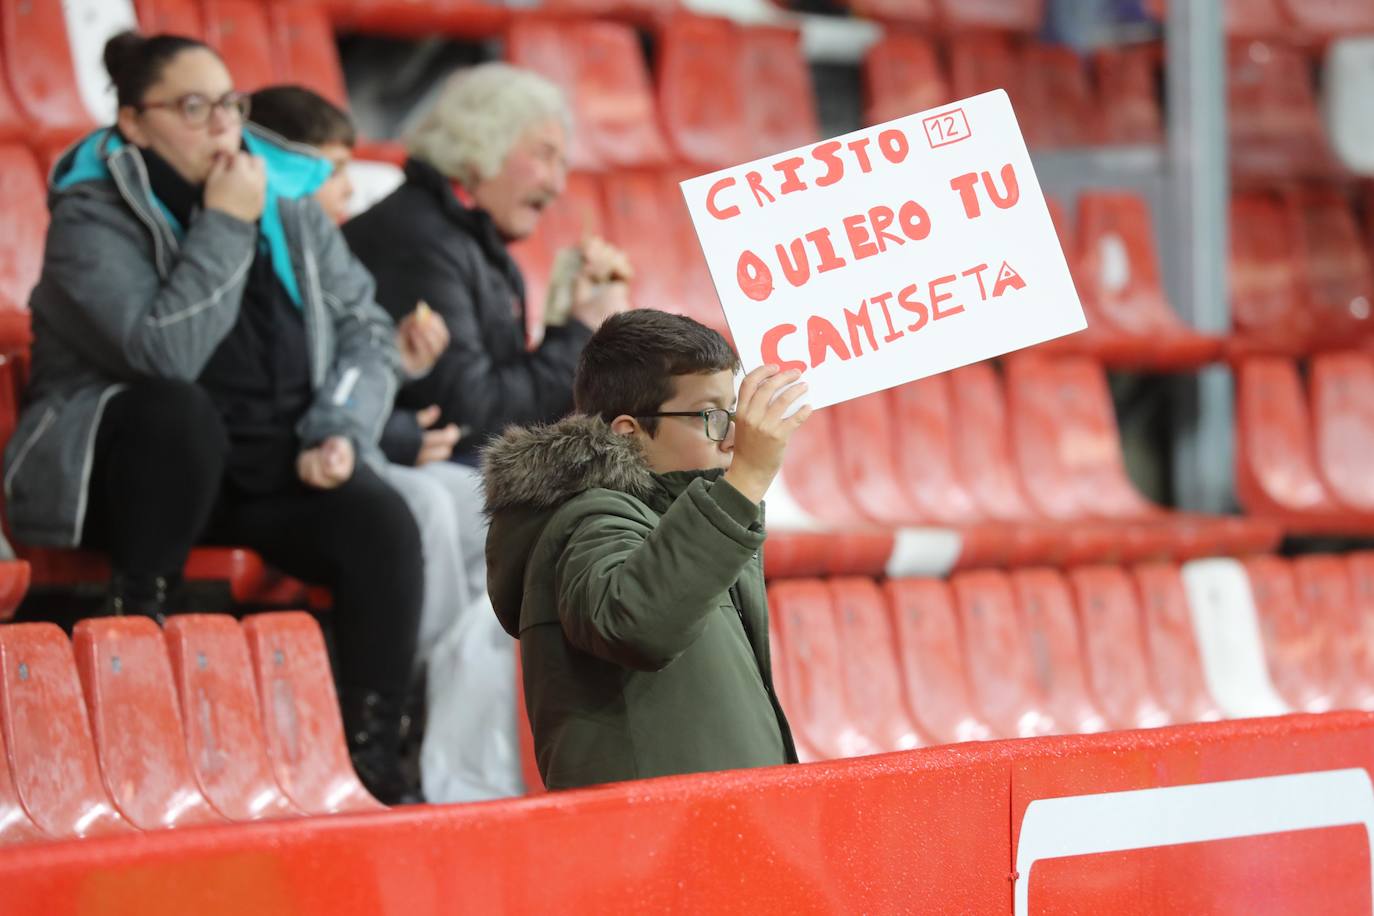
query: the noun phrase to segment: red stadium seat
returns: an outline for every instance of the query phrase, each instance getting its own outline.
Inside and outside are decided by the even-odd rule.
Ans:
[[[867,519],[874,523],[888,526],[919,525],[926,519],[903,489],[899,462],[903,457],[892,432],[898,418],[889,411],[889,401],[885,392],[879,392],[835,405],[828,409],[838,476],[852,502]]]
[[[28,563],[21,560],[0,561],[0,622],[11,619],[27,592],[31,578],[31,571]]]
[[[7,69],[3,64],[3,49],[0,49],[0,142],[23,141],[33,136],[35,128],[23,112],[9,87]]]
[[[776,623],[776,614],[772,614],[769,621],[769,638],[773,685],[775,691],[784,710],[791,710],[794,705],[786,672],[787,667],[783,644]],[[816,762],[825,758],[808,744],[804,735],[794,728],[792,736],[800,763]]]
[[[234,601],[244,603],[260,599],[269,582],[268,571],[261,557],[253,551],[242,548],[218,547],[193,548],[183,572],[187,581],[222,582],[226,584]],[[92,551],[36,548],[21,548],[18,553],[31,564],[33,585],[52,587],[104,584],[111,575],[107,556]]]
[[[327,13],[322,7],[290,3],[274,3],[269,6],[270,23],[275,44],[276,76],[278,82],[303,86],[312,90],[344,109],[348,108],[347,90],[332,27]]]
[[[1374,704],[1364,695],[1369,684],[1374,683],[1374,551],[1354,551],[1344,557],[1349,576],[1351,617],[1356,625],[1348,631],[1352,650],[1356,653],[1357,663],[1356,670],[1360,689],[1352,699],[1355,705],[1363,709],[1374,709]]]
[[[790,723],[807,744],[826,758],[851,757],[880,752],[883,748],[859,729],[846,705],[844,684],[845,678],[829,589],[823,581],[791,580],[776,583],[769,588],[770,610],[782,642],[782,658],[774,656],[774,668],[782,667],[791,700]]]
[[[794,434],[787,452],[781,476],[788,490],[804,510],[831,528],[864,528],[872,525],[852,499],[837,452],[836,444],[839,434],[835,409],[827,408],[815,412],[804,426]]]
[[[103,785],[70,643],[59,628],[48,623],[11,624],[0,627],[0,726],[3,730],[10,774],[27,815],[46,836],[57,839],[126,833],[132,829],[111,803]]]
[[[854,14],[867,18],[893,23],[929,25],[935,17],[936,9],[936,0],[849,0],[848,5]],[[894,34],[889,30],[888,35]],[[911,111],[922,110],[917,108]]]
[[[1289,562],[1273,555],[1243,560],[1260,620],[1266,655],[1274,686],[1285,702],[1298,711],[1325,712],[1335,707],[1336,698],[1329,679],[1330,631],[1326,620],[1317,617],[1298,591],[1296,578]]]
[[[1114,352],[1102,355],[1111,364],[1144,366],[1162,369],[1195,367],[1212,359],[1220,352],[1220,341],[1195,333],[1180,320],[1169,304],[1162,285],[1159,260],[1148,204],[1141,196],[1129,192],[1103,191],[1082,193],[1078,201],[1079,282],[1094,306],[1100,321],[1119,336]]]
[[[520,759],[521,774],[525,785],[525,795],[543,794],[547,791],[539,772],[532,731],[525,699],[519,642],[513,647],[515,658],[515,678],[517,725],[517,737]]]
[[[1197,643],[1194,634],[1187,597],[1178,567],[1169,563],[1139,565],[1133,571],[1144,617],[1145,640],[1158,698],[1174,722],[1195,722],[1221,719],[1222,714],[1208,690]]]
[[[565,88],[570,97],[576,126],[570,149],[570,164],[573,169],[592,171],[662,165],[667,159],[667,148],[658,127],[651,82],[635,32],[627,25],[609,22],[519,19],[508,32],[506,54],[511,63],[538,71]]]
[[[1116,728],[1147,728],[1170,724],[1169,714],[1156,699],[1153,678],[1148,666],[1140,611],[1131,581],[1121,567],[1103,567],[1073,569],[1069,576],[1075,595],[1091,687],[1108,721]]]
[[[946,26],[954,28],[971,27],[1031,32],[1040,29],[1044,16],[1044,0],[936,0],[940,19]]]
[[[935,47],[929,39],[917,34],[889,31],[867,50],[862,65],[865,92],[864,121],[869,125],[881,123],[942,105],[953,98],[943,73]],[[911,6],[909,0],[895,0],[894,6]]]
[[[205,32],[203,15],[196,0],[136,0],[136,6],[140,28],[146,34],[171,34],[185,36],[203,40]]]
[[[1233,195],[1230,207],[1230,229],[1231,247],[1229,265],[1231,314],[1236,338],[1227,343],[1233,355],[1253,353],[1299,354],[1306,349],[1313,333],[1312,316],[1303,306],[1299,288],[1296,230],[1290,210],[1273,193],[1251,193]]]
[[[1045,698],[1036,681],[1026,635],[1017,612],[1011,586],[1005,574],[995,571],[977,571],[956,575],[951,581],[958,611],[965,664],[977,706],[983,718],[999,737],[1026,737],[1058,733],[1065,727],[1050,714]]]
[[[1043,569],[1027,569],[1011,572],[1011,581],[1033,664],[1033,670],[1050,714],[1065,728],[1078,733],[1104,732],[1109,727],[1090,692],[1073,599],[1065,579],[1058,571]]]
[[[1326,659],[1327,682],[1336,708],[1369,709],[1374,706],[1374,659],[1367,641],[1366,624],[1355,601],[1351,571],[1344,557],[1326,554],[1300,556],[1291,563],[1299,596],[1311,616],[1328,635],[1328,655]]]
[[[73,65],[63,4],[28,0],[3,0],[0,5],[0,37],[3,41],[3,51],[0,55],[14,99],[28,121],[45,134],[56,132],[71,135],[95,127],[95,121],[82,96]]]
[[[1032,137],[1038,139],[1039,121],[1024,90],[1026,82],[1023,76],[1021,61],[1009,38],[999,33],[968,33],[953,37],[948,44],[950,86],[952,98],[960,99],[1000,89],[1008,93],[1019,124],[1029,143]]]
[[[575,173],[569,175],[564,193],[544,211],[534,235],[512,246],[511,252],[521,268],[525,282],[525,307],[531,346],[542,340],[544,308],[556,255],[563,248],[580,244],[586,237],[605,235],[601,199],[595,179],[589,175]]]
[[[74,630],[73,647],[105,785],[119,810],[135,827],[145,830],[219,823],[224,819],[203,796],[192,772],[165,645],[159,626],[146,617],[92,618],[80,621]]]
[[[4,200],[4,207],[0,209],[0,308],[27,308],[30,292],[41,274],[44,240],[49,219],[44,178],[30,151],[19,145],[0,145],[0,200]]]
[[[658,51],[657,78],[659,109],[669,142],[682,160],[704,169],[728,167],[752,159],[753,138],[748,136],[750,111],[746,96],[756,88],[739,85],[738,28],[728,20],[680,15],[661,31]]]
[[[948,585],[944,581],[932,579],[893,579],[884,583],[883,587],[896,639],[895,644],[906,692],[907,706],[921,728],[938,742],[945,743],[990,739],[993,732],[975,711],[960,645],[958,626]]]
[[[1163,141],[1163,120],[1160,107],[1158,74],[1161,66],[1161,48],[1149,45],[1128,45],[1096,51],[1093,59],[1103,119],[1103,138],[1107,143],[1156,145]]]
[[[297,807],[311,814],[321,814],[377,810],[384,807],[369,794],[354,773],[344,739],[343,728],[327,653],[319,627],[310,616],[299,611],[250,616],[243,624],[253,662],[267,748],[278,784]]]
[[[1355,33],[1374,31],[1374,6],[1364,0],[1276,0],[1290,22],[1299,29],[1317,36],[1338,37]]]
[[[9,756],[4,735],[4,730],[0,728],[0,846],[30,842],[43,839],[43,834],[29,817],[22,804],[10,772]]]
[[[1295,175],[1323,175],[1332,171],[1333,159],[1321,120],[1310,60],[1305,52],[1291,42],[1291,34],[1284,34],[1273,41],[1235,40],[1227,45],[1227,96],[1228,146],[1233,169],[1243,181]]]
[[[217,810],[235,822],[289,816],[299,813],[276,783],[262,733],[262,719],[247,643],[239,623],[227,615],[179,615],[169,618],[164,633],[177,690],[190,763],[201,790]]]
[[[419,38],[431,37],[435,33],[458,38],[482,38],[495,37],[508,25],[513,11],[496,0],[386,0],[328,0],[332,19],[338,29],[357,33]]]
[[[540,7],[542,12],[578,16],[614,16],[631,19],[650,25],[658,18],[674,12],[679,8],[679,0],[545,0]]]
[[[1374,467],[1370,467],[1369,458],[1374,452],[1374,356],[1365,353],[1345,352],[1319,355],[1312,361],[1309,381],[1311,414],[1315,430],[1317,465],[1329,492],[1343,505],[1364,513],[1374,513]]]
[[[1313,340],[1318,346],[1347,347],[1374,328],[1374,274],[1349,202],[1340,192],[1330,189],[1309,188],[1288,195],[1297,231],[1297,251],[1302,300],[1313,321]]]
[[[1100,142],[1103,131],[1102,116],[1089,77],[1088,68],[1077,52],[1068,47],[1031,42],[1023,49],[1020,69],[1024,83],[1022,91],[1030,115],[1027,141],[1032,145],[1047,147],[1073,147],[1094,145]]]
[[[274,47],[266,9],[260,0],[201,0],[205,27],[206,43],[218,51],[230,71],[237,90],[250,92],[279,82],[280,75],[274,66]]]
[[[810,144],[821,139],[819,121],[809,67],[802,53],[800,32],[794,28],[757,26],[741,29],[738,33],[740,43],[739,54],[743,72],[736,89],[744,94],[748,121],[747,159],[759,158]]]
[[[1320,526],[1322,519],[1338,518],[1334,524],[1339,529],[1341,513],[1317,472],[1308,407],[1296,366],[1291,361],[1277,357],[1257,357],[1246,360],[1238,367],[1236,389],[1236,487],[1240,503],[1252,514],[1274,517],[1289,525],[1309,523]]]
[[[895,652],[893,635],[883,594],[873,578],[835,578],[828,583],[843,672],[846,703],[857,726],[885,751],[907,750],[937,743],[929,736],[920,732],[907,708],[905,694]]]

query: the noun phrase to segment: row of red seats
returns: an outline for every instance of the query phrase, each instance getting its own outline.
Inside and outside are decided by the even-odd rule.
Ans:
[[[345,745],[327,654],[319,628],[306,613],[291,612],[253,616],[242,624],[219,614],[171,617],[164,632],[147,618],[96,618],[78,623],[71,641],[52,624],[8,624],[0,632],[0,844],[103,835],[208,824],[381,809],[354,775]]]
[[[1356,33],[1374,31],[1374,3],[1366,0],[1224,0],[1224,24],[1227,35],[1240,38],[1282,38],[1288,40],[1314,41]],[[1168,0],[1149,0],[1149,5],[1157,17],[1162,18],[1167,14]]]
[[[1255,357],[1239,365],[1236,381],[1236,484],[1239,500],[1250,514],[1275,519],[1292,532],[1340,534],[1374,533],[1374,470],[1369,461],[1374,445],[1374,356],[1361,352],[1339,352],[1314,357],[1308,368],[1306,386],[1297,362],[1279,357]]]
[[[1185,585],[1176,565],[1150,564],[1130,568],[1093,565],[1062,573],[1046,569],[965,572],[949,580],[852,578],[777,581],[770,586],[775,680],[807,759],[835,758],[969,740],[1146,727],[1219,719],[1225,713],[1211,693]],[[1293,710],[1374,709],[1374,553],[1309,557],[1290,562],[1270,555],[1244,561],[1263,638],[1264,660],[1282,700]]]
[[[990,363],[977,364],[818,411],[793,440],[779,481],[769,495],[771,540],[766,556],[771,576],[907,573],[895,560],[901,531],[910,526],[950,527],[962,538],[954,567],[1085,564],[1252,554],[1272,550],[1280,538],[1280,525],[1268,520],[1190,514],[1165,510],[1141,497],[1126,473],[1112,401],[1102,368],[1089,360],[1021,358],[1008,362],[1004,379]],[[887,527],[887,538],[864,536],[863,528]],[[788,518],[783,506],[798,506],[802,519]]]
[[[240,89],[250,91],[272,83],[293,82],[305,85],[342,104],[346,104],[346,92],[331,25],[323,10],[314,4],[286,3],[263,4],[257,0],[137,0],[138,24],[147,31],[170,31],[201,38],[221,51]],[[0,10],[0,139],[30,140],[49,153],[95,125],[97,115],[89,110],[80,90],[73,58],[74,45],[62,3],[3,0]]]

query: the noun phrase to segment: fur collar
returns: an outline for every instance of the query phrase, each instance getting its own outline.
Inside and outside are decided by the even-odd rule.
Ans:
[[[514,508],[551,509],[588,490],[601,488],[621,491],[644,501],[656,490],[656,482],[635,439],[613,433],[606,422],[597,417],[574,415],[551,425],[510,428],[484,449],[482,463],[487,515]]]

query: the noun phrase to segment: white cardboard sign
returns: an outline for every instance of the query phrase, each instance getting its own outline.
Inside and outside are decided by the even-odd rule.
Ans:
[[[804,370],[810,405],[824,407],[1084,329],[1086,320],[1007,93],[997,90],[816,144],[684,181],[681,185],[715,285],[746,370],[768,363]]]

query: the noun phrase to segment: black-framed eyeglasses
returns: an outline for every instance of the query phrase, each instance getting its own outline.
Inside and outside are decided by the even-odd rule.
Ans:
[[[175,111],[189,127],[197,127],[205,125],[209,120],[212,111],[217,108],[227,115],[235,116],[241,121],[247,121],[250,112],[251,97],[244,92],[232,91],[215,100],[198,93],[190,93],[168,101],[143,103],[137,106],[137,110],[141,112],[153,109],[165,109]]]
[[[718,408],[710,408],[699,411],[662,412],[640,415],[639,419],[670,417],[700,417],[703,421],[706,435],[710,439],[718,442],[725,441],[736,416],[734,411]]]

